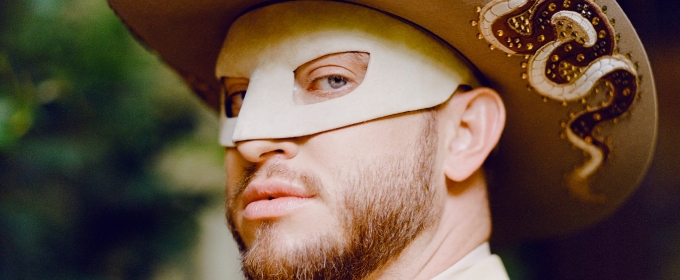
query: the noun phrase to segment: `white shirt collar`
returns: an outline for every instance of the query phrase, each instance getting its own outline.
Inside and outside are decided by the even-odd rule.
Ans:
[[[471,251],[461,259],[452,266],[433,278],[431,280],[437,280],[450,279],[450,277],[459,274],[478,263],[492,255],[491,254],[489,245],[488,241],[483,243]]]

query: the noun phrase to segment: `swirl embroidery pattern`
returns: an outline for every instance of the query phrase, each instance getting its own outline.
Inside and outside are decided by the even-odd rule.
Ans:
[[[594,194],[589,187],[588,178],[595,173],[610,155],[610,148],[604,141],[594,136],[596,126],[605,121],[614,120],[627,112],[636,98],[638,85],[638,77],[635,67],[626,56],[617,54],[616,48],[617,38],[613,29],[613,23],[605,17],[606,6],[601,8],[589,0],[495,0],[482,7],[478,7],[480,36],[488,41],[492,47],[503,51],[509,55],[522,55],[529,61],[521,66],[528,70],[523,76],[534,90],[546,98],[566,103],[580,100],[584,103],[587,96],[603,92],[608,93],[608,99],[597,106],[571,115],[569,121],[564,125],[566,138],[575,146],[584,151],[588,156],[585,162],[576,168],[567,177],[567,185],[572,193],[583,200],[592,201],[604,201],[605,197],[601,194]]]

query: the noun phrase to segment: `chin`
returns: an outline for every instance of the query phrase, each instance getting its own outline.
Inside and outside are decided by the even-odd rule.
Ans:
[[[284,216],[271,219],[254,220],[249,220],[241,218],[239,232],[242,236],[248,248],[251,248],[264,239],[268,239],[289,249],[294,249],[302,246],[311,240],[314,240],[323,235],[325,240],[338,240],[342,238],[343,228],[338,220],[338,217],[331,212],[328,207],[319,203],[315,203],[306,206]]]

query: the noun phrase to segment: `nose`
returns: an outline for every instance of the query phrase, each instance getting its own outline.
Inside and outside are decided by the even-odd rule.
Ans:
[[[247,161],[255,163],[263,162],[269,158],[276,157],[282,157],[285,159],[291,159],[297,155],[299,147],[292,139],[265,139],[259,140],[252,140],[240,141],[235,144],[238,151]]]

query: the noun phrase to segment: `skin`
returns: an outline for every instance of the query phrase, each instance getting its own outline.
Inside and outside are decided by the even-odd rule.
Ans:
[[[423,122],[425,112],[418,111],[395,115],[303,137],[283,139],[261,139],[237,142],[235,148],[226,148],[227,193],[230,197],[229,215],[246,249],[251,248],[257,241],[257,231],[266,224],[275,226],[277,250],[285,251],[296,246],[315,235],[341,233],[342,197],[345,186],[337,180],[337,173],[350,171],[360,161],[372,162],[410,148],[420,140],[419,134],[427,124]],[[413,239],[399,255],[369,275],[367,279],[430,279],[452,265],[470,251],[489,239],[491,227],[484,177],[481,166],[498,141],[505,122],[505,111],[502,101],[496,92],[487,88],[479,88],[464,92],[457,92],[446,102],[433,109],[436,116],[436,139],[433,168],[434,200],[426,202],[435,212],[436,222]],[[238,189],[244,178],[256,170],[261,170],[280,165],[290,169],[312,172],[323,184],[322,190],[311,190],[302,182],[281,176],[268,177],[257,175],[249,180],[250,185],[271,182],[298,187],[313,195],[309,202],[280,217],[254,219],[244,218],[245,202]],[[296,101],[303,104],[319,102],[349,93],[363,78],[367,63],[360,53],[319,58],[296,69]],[[338,89],[328,88],[329,75],[341,75],[348,78],[348,82]],[[230,88],[247,89],[247,79],[226,78],[225,83],[230,94]]]

